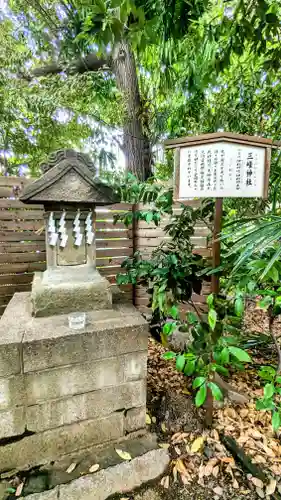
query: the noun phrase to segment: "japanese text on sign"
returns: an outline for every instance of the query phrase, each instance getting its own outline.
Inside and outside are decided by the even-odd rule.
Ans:
[[[222,142],[217,142],[195,146],[181,147],[180,152],[179,193],[179,199],[198,197],[262,197],[264,190],[265,150],[263,147],[259,147]]]

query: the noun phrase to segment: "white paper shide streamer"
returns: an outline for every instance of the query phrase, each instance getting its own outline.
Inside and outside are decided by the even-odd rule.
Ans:
[[[91,245],[93,242],[94,238],[94,234],[92,226],[92,212],[90,211],[86,218],[85,225],[86,236],[86,240],[87,244]]]
[[[83,233],[81,233],[80,215],[80,211],[79,209],[73,223],[73,231],[75,235],[75,239],[74,244],[79,247],[81,245],[83,238]]]
[[[65,248],[66,244],[67,244],[68,236],[65,223],[66,213],[66,211],[64,210],[59,221],[59,227],[58,231],[60,234],[60,247]]]
[[[48,225],[48,229],[49,245],[51,246],[55,246],[57,242],[58,237],[58,233],[56,231],[55,221],[53,212],[51,212],[49,216]]]

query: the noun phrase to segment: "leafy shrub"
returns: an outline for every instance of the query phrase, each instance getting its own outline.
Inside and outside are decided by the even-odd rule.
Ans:
[[[191,312],[187,313],[185,322],[180,321],[177,309],[174,307],[172,313],[175,321],[166,323],[163,328],[163,335],[170,336],[177,328],[184,327],[189,329],[193,340],[184,352],[178,353],[170,351],[162,355],[166,359],[176,359],[176,369],[182,372],[187,376],[195,377],[193,384],[193,388],[197,390],[195,401],[196,406],[200,406],[206,401],[208,389],[211,391],[212,397],[216,400],[222,399],[223,397],[220,387],[214,382],[214,374],[216,373],[228,376],[230,367],[232,368],[243,369],[243,363],[249,363],[251,359],[247,352],[239,346],[239,336],[241,325],[241,314],[235,312],[235,299],[227,300],[221,297],[216,297],[212,294],[208,296],[208,314],[195,314]]]

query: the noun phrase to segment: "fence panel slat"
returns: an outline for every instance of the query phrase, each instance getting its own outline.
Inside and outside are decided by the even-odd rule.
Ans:
[[[43,212],[38,210],[6,210],[2,209],[0,212],[0,216],[2,221],[8,221],[29,220],[38,220],[42,221],[43,219]]]
[[[44,262],[31,262],[27,263],[9,263],[1,264],[0,262],[0,274],[17,273],[32,273],[38,271],[44,271],[46,268],[46,263]]]

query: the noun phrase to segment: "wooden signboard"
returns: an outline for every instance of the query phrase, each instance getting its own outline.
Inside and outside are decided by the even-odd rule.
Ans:
[[[221,230],[222,206],[223,197],[232,198],[254,198],[259,197],[263,198],[267,196],[271,154],[272,140],[259,137],[222,132],[182,138],[166,141],[164,146],[168,149],[175,149],[175,166],[174,199],[179,202],[192,198],[216,198],[216,207],[213,240],[213,266],[217,267],[220,262],[220,244],[218,237]],[[212,288],[214,293],[218,293],[219,287],[219,279],[213,274]]]

